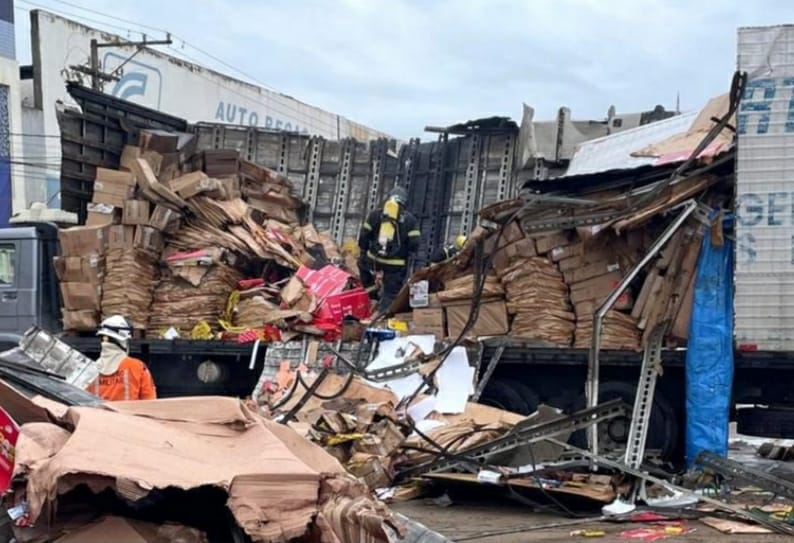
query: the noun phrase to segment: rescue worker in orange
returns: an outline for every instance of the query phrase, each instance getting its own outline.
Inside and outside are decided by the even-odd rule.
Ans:
[[[128,355],[129,342],[132,336],[132,326],[126,318],[119,315],[115,315],[103,320],[97,333],[101,340],[101,350],[99,359],[100,373],[98,379],[88,387],[88,391],[107,401],[144,400],[151,400],[156,399],[156,391],[153,379],[146,365],[141,361]]]

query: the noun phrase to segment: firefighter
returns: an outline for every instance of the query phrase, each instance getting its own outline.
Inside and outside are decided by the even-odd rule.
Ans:
[[[132,336],[132,327],[130,323],[124,316],[114,315],[103,320],[97,333],[101,340],[101,349],[99,361],[100,374],[97,380],[88,387],[88,391],[107,401],[144,400],[156,399],[156,391],[153,379],[146,365],[141,361],[128,355],[129,342]]]
[[[454,257],[462,250],[465,245],[467,239],[466,236],[461,234],[457,236],[453,244],[449,244],[443,247],[434,253],[432,260],[433,263],[438,263]]]
[[[393,188],[381,209],[374,210],[369,214],[360,231],[358,241],[360,250],[359,267],[362,283],[371,293],[375,284],[375,273],[382,272],[382,291],[380,295],[379,310],[386,311],[401,289],[407,278],[409,263],[418,250],[420,237],[420,232],[416,218],[406,209],[407,201],[407,191],[400,186]]]

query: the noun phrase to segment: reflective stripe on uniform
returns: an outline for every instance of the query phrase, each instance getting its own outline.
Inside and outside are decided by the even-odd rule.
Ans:
[[[362,224],[362,228],[371,232],[372,228],[367,221]]]
[[[405,266],[407,260],[399,258],[383,258],[375,255],[370,251],[367,252],[367,257],[378,263],[387,265],[398,266]]]
[[[421,234],[419,229],[413,229],[415,230],[410,230],[407,234],[408,237],[419,237]]]
[[[129,374],[128,369],[122,370],[123,378],[124,390],[124,394],[125,400],[130,401],[130,393]]]

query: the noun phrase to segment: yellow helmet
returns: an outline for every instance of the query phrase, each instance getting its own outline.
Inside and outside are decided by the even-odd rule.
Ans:
[[[467,240],[466,236],[461,234],[456,237],[455,242],[455,246],[460,250],[462,250],[465,245]]]

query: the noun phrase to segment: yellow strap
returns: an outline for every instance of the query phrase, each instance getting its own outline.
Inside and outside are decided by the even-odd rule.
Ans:
[[[408,237],[419,237],[421,234],[419,229],[415,229],[408,232]]]
[[[397,266],[402,266],[406,265],[406,259],[396,258],[391,259],[387,258],[384,258],[374,255],[371,251],[367,251],[367,256],[376,262],[383,264]]]

